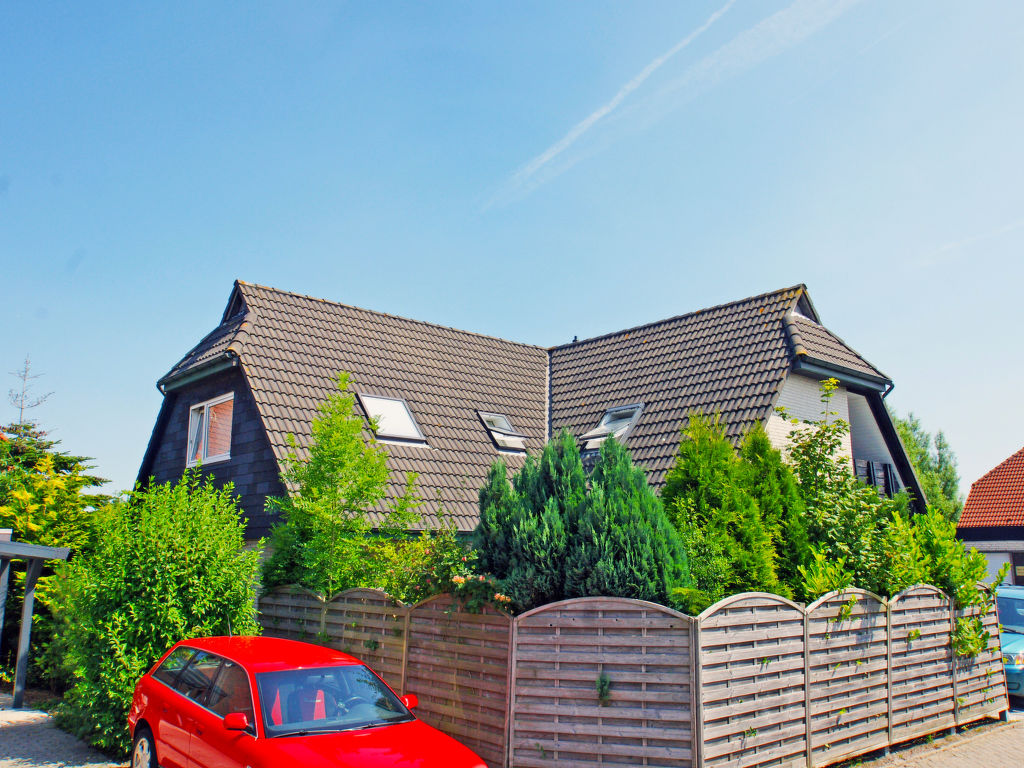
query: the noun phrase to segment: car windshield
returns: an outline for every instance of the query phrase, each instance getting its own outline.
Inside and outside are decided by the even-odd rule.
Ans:
[[[332,732],[376,727],[414,720],[413,716],[389,688],[365,665],[346,665],[341,666],[262,673],[256,676],[265,730],[268,738],[309,733]]]
[[[1003,630],[1020,634],[1024,634],[1024,598],[1018,598],[1001,595],[997,597],[997,608],[999,621],[1002,626]]]

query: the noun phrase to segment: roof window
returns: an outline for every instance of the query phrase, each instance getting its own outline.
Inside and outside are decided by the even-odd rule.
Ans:
[[[495,444],[501,449],[513,451],[525,451],[525,444],[526,436],[514,429],[506,415],[478,411],[479,416]]]
[[[596,428],[582,435],[580,439],[584,442],[584,450],[596,450],[609,436],[614,436],[616,440],[620,440],[627,436],[638,420],[643,410],[643,403],[634,404],[614,407],[607,409]]]
[[[192,406],[189,413],[189,423],[186,466],[191,467],[203,463],[211,463],[230,459],[231,434],[233,410],[233,392]]]
[[[359,399],[368,418],[376,423],[375,433],[378,438],[420,443],[425,443],[425,438],[416,423],[406,401],[400,398],[396,398],[359,394]]]

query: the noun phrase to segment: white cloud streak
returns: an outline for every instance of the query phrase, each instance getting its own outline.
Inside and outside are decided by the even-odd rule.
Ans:
[[[571,146],[597,123],[606,117],[620,105],[628,96],[642,86],[648,78],[674,56],[685,48],[710,27],[735,4],[736,0],[729,0],[726,4],[716,11],[700,26],[663,54],[652,61],[637,75],[624,85],[610,100],[573,127],[562,139],[534,158],[511,177],[509,184],[514,188],[523,186],[542,169]]]
[[[742,73],[800,43],[832,22],[861,0],[797,0],[790,5],[739,34],[708,56],[686,69],[682,75],[645,100],[643,105],[649,113],[646,123],[679,106],[680,101],[702,90],[712,88],[726,78]],[[485,207],[492,207],[501,197],[506,200],[532,190],[548,179],[541,172],[549,169],[552,162],[572,146],[598,123],[609,116],[656,71],[710,27],[731,8],[736,0],[731,0],[706,19],[704,24],[652,62],[617,92],[614,97],[575,126],[560,140],[517,171],[503,186],[503,191]]]
[[[1008,233],[1024,227],[1024,217],[990,231],[955,241],[949,242],[936,249],[920,260],[920,266],[934,266],[942,262],[957,259],[957,253],[963,249],[983,241],[996,238]]]

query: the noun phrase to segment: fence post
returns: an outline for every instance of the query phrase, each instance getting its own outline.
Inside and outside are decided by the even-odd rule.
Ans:
[[[960,710],[958,690],[959,688],[957,678],[957,656],[953,641],[956,628],[956,616],[955,601],[953,597],[948,597],[948,603],[950,614],[950,632],[948,645],[950,654],[951,666],[951,673],[953,692],[954,726],[950,733],[955,733],[960,724]]]
[[[885,600],[886,620],[887,664],[887,745],[884,751],[887,756],[893,743],[894,734],[893,729],[893,642],[892,607],[891,600]]]
[[[813,768],[812,729],[811,709],[812,705],[812,696],[810,654],[810,638],[809,613],[805,607],[803,611],[804,675],[805,701],[805,728],[806,750],[806,762],[807,768]]]
[[[702,687],[701,642],[701,633],[700,620],[696,617],[691,625],[691,641],[692,647],[691,662],[694,683],[692,694],[693,739],[694,761],[696,768],[704,768],[704,721]]]
[[[401,696],[407,693],[406,688],[407,672],[409,651],[410,639],[411,616],[412,606],[406,605],[404,609],[403,636],[402,663],[400,679]]]
[[[504,768],[512,768],[512,759],[513,747],[512,743],[515,715],[514,711],[515,695],[514,687],[516,679],[518,629],[518,617],[513,617],[510,623],[509,666],[506,705],[505,748]]]

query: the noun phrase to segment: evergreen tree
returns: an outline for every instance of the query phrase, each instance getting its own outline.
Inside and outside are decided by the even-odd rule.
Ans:
[[[776,569],[779,580],[784,585],[792,585],[800,579],[799,567],[810,564],[811,555],[805,515],[806,511],[796,478],[778,450],[773,447],[763,427],[759,423],[745,436],[740,449],[742,484],[758,503],[763,523],[770,536],[777,555]]]
[[[950,521],[957,522],[963,506],[963,500],[960,493],[957,460],[943,432],[939,431],[934,436],[925,430],[920,421],[912,412],[904,419],[893,415],[893,421],[926,498],[929,510],[934,510]]]
[[[780,586],[775,569],[775,555],[770,534],[764,524],[756,499],[746,490],[740,462],[718,418],[694,414],[685,428],[676,463],[667,475],[661,498],[684,540],[701,546],[716,564],[706,574],[694,568],[698,591],[704,593],[691,600],[691,610],[700,607],[702,602],[709,604],[721,596],[747,591],[779,592]],[[692,550],[688,553],[691,563],[700,556]],[[711,583],[710,578],[719,578],[718,583]]]
[[[648,484],[643,470],[634,465],[626,448],[610,437],[604,442],[590,481],[590,490],[575,519],[571,521],[566,550],[565,596],[612,595],[667,603],[674,590],[691,588],[685,550],[677,531],[672,527],[658,497]]]

